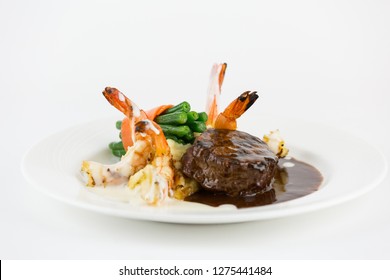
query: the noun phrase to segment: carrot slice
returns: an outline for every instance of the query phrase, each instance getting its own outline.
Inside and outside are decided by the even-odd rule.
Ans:
[[[123,145],[125,150],[127,151],[129,146],[131,146],[133,145],[132,132],[134,128],[133,127],[133,122],[131,122],[129,118],[125,117],[122,122],[121,130],[122,140]]]
[[[174,106],[172,105],[160,105],[145,112],[148,117],[150,120],[154,120],[155,118],[161,114],[166,110]]]

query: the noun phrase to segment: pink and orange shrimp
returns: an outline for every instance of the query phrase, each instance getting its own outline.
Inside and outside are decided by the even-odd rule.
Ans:
[[[160,114],[166,110],[172,107],[174,105],[163,105],[159,106],[147,111],[141,110],[137,105],[121,92],[117,88],[106,87],[103,93],[108,102],[124,114],[125,118],[123,119],[121,129],[122,141],[125,151],[134,144],[135,134],[135,123],[142,120],[148,119],[152,120]]]
[[[127,151],[129,147],[133,146],[135,139],[135,133],[134,126],[137,121],[143,120],[148,118],[146,114],[143,110],[139,109],[139,107],[126,96],[116,88],[106,87],[103,93],[104,96],[110,104],[116,108],[124,114],[125,118],[123,119],[121,128],[122,142],[125,149]]]
[[[208,92],[208,97],[206,107],[206,112],[208,115],[208,120],[207,125],[214,128],[219,129],[225,129],[234,130],[237,128],[237,124],[236,120],[248,109],[254,104],[258,97],[257,93],[253,92],[247,91],[243,93],[236,99],[228,105],[224,111],[220,113],[218,108],[219,104],[219,97],[221,93],[221,89],[227,67],[227,63],[217,64],[213,65],[211,72],[209,87]]]
[[[171,153],[166,139],[159,125],[148,118],[148,115],[116,88],[107,88],[103,92],[104,96],[112,105],[123,113],[128,121],[129,126],[124,129],[122,124],[122,141],[127,141],[127,152],[118,163],[110,165],[103,164],[91,161],[84,161],[82,165],[81,171],[85,178],[87,186],[103,185],[121,183],[127,182],[130,188],[138,187],[142,198],[149,204],[156,204],[165,199],[172,188],[174,176],[174,172]],[[156,114],[163,110],[160,108],[155,108],[152,114]]]
[[[85,180],[86,185],[91,187],[96,186],[102,186],[119,184],[127,182],[130,176],[131,176],[146,166],[149,160],[150,155],[153,151],[150,136],[146,136],[139,134],[135,135],[136,140],[133,146],[130,147],[120,161],[114,164],[104,164],[93,161],[83,161],[81,169],[81,173]]]
[[[219,129],[223,129],[236,130],[237,126],[237,119],[248,109],[252,106],[259,96],[254,92],[247,91],[242,93],[239,97],[229,104],[224,111],[218,114],[217,118],[214,124],[214,128]]]
[[[208,119],[206,123],[209,126],[214,126],[214,123],[218,115],[219,97],[221,93],[222,84],[223,82],[227,66],[226,62],[221,64],[214,64],[211,70],[208,90],[208,94],[206,106],[206,112],[208,115]]]
[[[139,133],[143,135],[149,135],[152,141],[153,152],[152,153],[152,161],[134,175],[130,177],[128,184],[131,189],[137,188],[140,190],[141,196],[147,203],[153,205],[158,204],[166,198],[169,194],[170,190],[172,190],[174,179],[174,171],[170,149],[166,139],[161,129],[158,124],[150,120],[143,120],[136,123],[135,128],[136,133]]]

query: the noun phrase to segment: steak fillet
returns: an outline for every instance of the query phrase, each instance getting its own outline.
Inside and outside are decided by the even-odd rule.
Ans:
[[[208,129],[197,138],[194,143],[186,152],[181,159],[182,165],[182,170],[184,174],[196,180],[201,185],[203,189],[215,192],[222,192],[234,197],[239,196],[249,196],[266,192],[272,188],[273,178],[277,168],[278,158],[261,139],[241,131],[233,130]]]

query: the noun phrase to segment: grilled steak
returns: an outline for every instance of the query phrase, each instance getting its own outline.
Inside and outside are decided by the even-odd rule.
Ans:
[[[268,148],[267,144],[260,139],[247,133],[235,130],[226,130],[208,129],[197,138],[194,143],[186,152],[181,159],[182,163],[182,169],[184,174],[196,180],[206,190],[217,192],[223,192],[231,196],[248,196],[263,193],[271,189],[274,175],[277,167],[278,159],[276,155]]]

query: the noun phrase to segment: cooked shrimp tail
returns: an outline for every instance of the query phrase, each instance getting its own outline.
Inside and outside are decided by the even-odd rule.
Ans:
[[[247,92],[242,93],[239,97],[229,104],[226,108],[226,109],[221,113],[227,117],[236,119],[240,117],[243,113],[251,107],[258,98],[257,92],[253,91],[255,92],[245,91]]]
[[[123,121],[121,126],[122,140],[125,151],[134,144],[135,140],[135,134],[134,127],[135,123],[141,120],[148,118],[145,112],[139,109],[139,107],[126,96],[116,88],[106,87],[103,93],[108,102],[120,111],[126,116]]]
[[[130,119],[134,118],[132,117],[139,118],[147,118],[146,113],[139,109],[139,107],[126,96],[116,88],[106,87],[104,91],[103,92],[104,97],[108,100],[108,102],[120,111],[127,117]]]
[[[225,110],[217,116],[214,126],[217,129],[227,129],[234,130],[237,128],[237,124],[236,120],[247,110],[251,107],[258,98],[257,92],[245,91],[247,92],[242,93],[239,97],[229,104]]]
[[[213,126],[216,119],[218,115],[219,97],[221,93],[221,89],[222,85],[224,79],[227,66],[226,62],[221,64],[214,64],[211,71],[209,84],[207,101],[206,106],[206,112],[208,115],[208,119],[206,123],[209,126]]]

